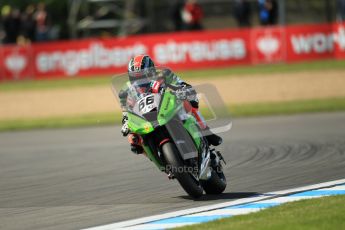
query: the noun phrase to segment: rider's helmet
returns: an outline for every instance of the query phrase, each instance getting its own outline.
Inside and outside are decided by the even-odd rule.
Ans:
[[[130,59],[128,66],[128,71],[129,79],[132,83],[133,82],[142,78],[144,78],[148,76],[149,72],[153,70],[155,66],[154,63],[151,58],[147,55],[138,55]]]
[[[128,66],[128,73],[129,79],[131,83],[135,88],[137,90],[142,93],[147,92],[151,87],[151,82],[153,74],[155,71],[155,67],[154,63],[151,58],[147,55],[138,55],[130,59]]]

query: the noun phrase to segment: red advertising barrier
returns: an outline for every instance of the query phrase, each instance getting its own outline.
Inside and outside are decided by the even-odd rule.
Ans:
[[[340,59],[345,59],[345,23],[343,24],[334,24],[333,31],[334,31],[334,35],[335,51],[335,58]]]
[[[324,25],[297,26],[286,28],[287,36],[290,42],[288,43],[287,50],[287,61],[298,61],[318,59],[325,58],[331,58],[335,56],[334,47],[334,41],[333,26],[329,24]]]
[[[286,46],[285,27],[267,27],[265,28],[257,28],[251,30],[251,53],[249,54],[251,57],[251,63],[255,64],[262,63],[268,63],[281,62],[286,60]]]
[[[6,46],[1,49],[2,57],[0,62],[1,62],[0,66],[2,70],[0,72],[2,75],[1,80],[14,80],[27,78],[31,78],[33,74],[33,67],[32,50],[33,46]]]
[[[227,30],[192,32],[134,36],[124,38],[94,39],[71,41],[40,43],[29,46],[6,46],[0,47],[0,80],[12,80],[30,78],[36,79],[53,78],[61,78],[75,76],[100,75],[122,73],[126,71],[126,66],[129,59],[136,54],[150,54],[158,65],[168,66],[175,70],[182,70],[223,66],[232,66],[237,65],[282,62],[290,62],[328,58],[345,58],[345,24],[319,24],[317,25],[304,25],[281,27],[261,27],[253,29]]]

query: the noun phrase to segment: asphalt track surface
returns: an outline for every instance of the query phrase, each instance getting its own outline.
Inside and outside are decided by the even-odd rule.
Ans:
[[[77,229],[94,226],[187,208],[244,198],[257,193],[274,191],[345,178],[345,113],[331,113],[327,114],[301,115],[240,119],[234,120],[232,131],[224,134],[223,154],[228,162],[225,171],[229,184],[224,194],[219,196],[204,196],[200,201],[193,201],[185,194],[176,181],[171,181],[143,156],[137,156],[131,153],[125,139],[119,133],[119,127],[104,127],[0,133],[0,229]]]

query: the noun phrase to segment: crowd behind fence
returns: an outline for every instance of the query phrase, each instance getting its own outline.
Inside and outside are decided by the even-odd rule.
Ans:
[[[85,24],[85,19],[96,18],[91,15],[81,16],[87,6],[82,6],[89,0],[66,0],[58,3],[65,4],[66,12],[55,12],[52,6],[47,5],[43,2],[39,3],[29,0],[27,5],[19,1],[7,1],[8,4],[0,4],[0,44],[24,44],[52,40],[105,35],[110,36],[129,35],[135,33],[149,33],[188,30],[200,30],[204,29],[245,27],[266,26],[280,24],[315,23],[345,21],[345,0],[219,0],[163,0],[157,1],[123,0],[103,1],[108,4],[98,6],[93,11],[98,18],[107,21],[115,18],[118,26],[124,28],[121,23],[128,25],[131,18],[136,17],[142,22],[143,27],[137,30],[120,31],[114,28],[101,29],[88,33],[76,33],[72,35],[73,28],[68,28],[68,16],[74,3],[79,3],[80,11],[75,14],[76,19]],[[110,9],[112,3],[115,9],[124,6],[123,10],[112,15]],[[78,26],[76,24],[69,27]]]
[[[24,10],[20,10],[20,9],[13,6],[7,5],[2,6],[1,11],[1,25],[0,38],[3,44],[9,44],[28,44],[26,43],[45,41],[56,38],[52,33],[50,24],[51,20],[50,16],[46,9],[45,3],[42,2],[36,5],[32,4],[27,5]]]

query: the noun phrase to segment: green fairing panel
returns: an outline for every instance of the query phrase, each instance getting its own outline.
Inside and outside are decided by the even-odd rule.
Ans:
[[[200,133],[196,125],[196,122],[194,117],[190,117],[185,121],[183,125],[185,128],[189,133],[192,137],[198,149],[200,149],[201,142],[201,138]]]
[[[131,132],[136,133],[142,135],[147,134],[153,131],[154,129],[151,123],[140,117],[131,113],[128,113],[128,128],[129,128]]]
[[[160,110],[158,116],[158,121],[159,125],[163,126],[164,125],[173,118],[180,109],[182,105],[181,103],[179,104],[176,103],[176,96],[169,92],[166,92],[163,97],[161,104]]]

